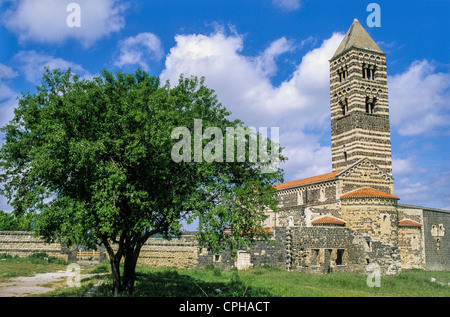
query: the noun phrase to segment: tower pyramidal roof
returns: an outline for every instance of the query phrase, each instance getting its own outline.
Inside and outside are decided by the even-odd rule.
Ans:
[[[344,53],[348,51],[352,48],[358,48],[384,54],[384,53],[378,46],[359,22],[356,18],[355,18],[352,24],[341,43],[335,53],[332,59],[333,59]]]

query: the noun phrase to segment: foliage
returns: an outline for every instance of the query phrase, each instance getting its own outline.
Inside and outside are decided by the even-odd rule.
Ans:
[[[214,91],[204,86],[202,79],[181,77],[177,86],[161,85],[159,79],[139,70],[132,74],[103,72],[90,80],[80,78],[69,70],[65,72],[47,69],[35,94],[25,93],[20,99],[13,118],[1,131],[5,133],[5,142],[0,151],[0,181],[4,186],[0,193],[7,197],[16,215],[39,213],[34,230],[49,242],[56,241],[72,244],[80,244],[93,248],[100,243],[104,245],[109,255],[114,281],[114,293],[132,293],[135,279],[135,266],[141,247],[150,236],[158,233],[167,238],[179,235],[182,221],[198,220],[200,245],[218,250],[227,247],[236,249],[257,239],[269,239],[262,227],[265,209],[278,210],[273,185],[283,180],[280,168],[273,173],[261,173],[261,165],[247,160],[230,163],[199,161],[173,162],[171,152],[175,142],[171,134],[176,127],[184,127],[194,132],[194,119],[202,119],[203,128],[216,127],[223,131],[228,127],[245,127],[241,121],[228,119],[229,113],[218,101]],[[119,263],[124,259],[123,277],[120,276]],[[208,145],[208,139],[202,139],[202,146]],[[267,149],[276,151],[269,141]]]
[[[16,215],[13,213],[8,213],[0,210],[0,231],[29,231],[33,230],[34,218],[35,215],[31,214],[23,215]]]

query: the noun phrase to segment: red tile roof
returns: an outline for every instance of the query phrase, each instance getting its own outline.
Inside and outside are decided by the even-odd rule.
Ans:
[[[315,219],[310,223],[315,224],[335,224],[344,225],[346,222],[344,220],[331,216],[322,216]]]
[[[360,198],[369,197],[386,198],[395,199],[399,200],[399,198],[393,195],[384,192],[379,190],[374,189],[369,187],[365,187],[345,194],[340,196],[341,200],[343,198]]]
[[[398,226],[407,227],[421,227],[422,225],[422,224],[413,220],[409,219],[404,219],[398,222]]]
[[[335,178],[336,176],[340,171],[337,171],[329,173],[320,175],[302,179],[284,183],[273,186],[277,189],[280,189],[302,185],[320,181],[329,180]]]

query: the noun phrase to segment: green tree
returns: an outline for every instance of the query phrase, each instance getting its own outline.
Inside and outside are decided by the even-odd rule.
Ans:
[[[3,212],[5,211],[0,210],[0,231],[29,231],[33,230],[34,218],[34,214],[21,215],[17,216],[13,213]]]
[[[5,185],[1,193],[7,197],[16,214],[40,213],[35,226],[36,233],[50,242],[59,241],[69,245],[80,244],[94,248],[103,243],[109,256],[112,272],[114,294],[132,294],[135,281],[135,269],[141,247],[150,236],[158,234],[168,238],[179,235],[183,220],[190,222],[197,218],[199,225],[198,239],[201,245],[218,251],[224,248],[234,249],[257,239],[269,239],[262,227],[265,208],[277,210],[273,184],[282,181],[282,171],[278,169],[272,173],[261,173],[260,164],[248,161],[229,163],[198,161],[174,162],[171,156],[172,148],[177,141],[170,135],[176,127],[185,127],[193,132],[194,119],[202,119],[203,128],[217,127],[224,131],[228,127],[243,127],[242,121],[226,119],[230,114],[218,101],[214,91],[204,86],[203,79],[180,77],[178,85],[171,87],[169,83],[161,85],[159,79],[139,70],[132,74],[104,72],[90,80],[80,78],[69,70],[65,72],[47,69],[35,93],[26,93],[21,96],[14,117],[2,130],[5,134],[5,141],[0,151],[0,180]],[[123,260],[124,266],[122,275],[118,265]],[[276,151],[269,141],[269,150]],[[207,145],[208,140],[204,138],[202,145]]]

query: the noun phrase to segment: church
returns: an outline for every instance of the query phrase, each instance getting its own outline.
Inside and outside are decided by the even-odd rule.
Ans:
[[[381,274],[397,274],[403,269],[450,270],[450,211],[409,205],[399,203],[400,198],[395,196],[392,166],[386,56],[356,18],[329,63],[332,163],[332,172],[307,178],[275,185],[280,209],[277,213],[269,212],[265,225],[272,230],[274,239],[282,248],[272,250],[258,245],[239,252],[235,265],[241,267],[272,265],[294,271],[326,273],[336,271],[365,273],[370,264],[375,265]]]

